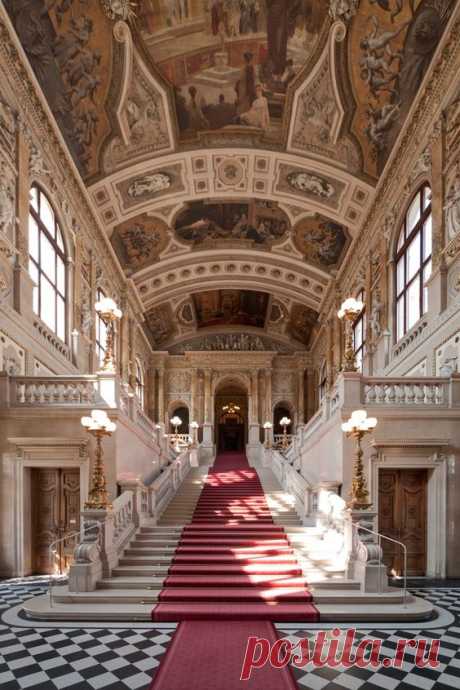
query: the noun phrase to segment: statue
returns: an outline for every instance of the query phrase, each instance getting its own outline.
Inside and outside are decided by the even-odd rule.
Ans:
[[[375,341],[379,339],[382,333],[381,322],[381,316],[383,312],[384,305],[380,298],[380,294],[379,291],[376,291],[373,296],[372,303],[372,309],[370,318],[369,322],[370,328],[372,335],[373,340]]]
[[[448,192],[444,208],[446,215],[446,222],[448,237],[449,239],[453,239],[460,231],[460,170],[457,168],[455,179]]]

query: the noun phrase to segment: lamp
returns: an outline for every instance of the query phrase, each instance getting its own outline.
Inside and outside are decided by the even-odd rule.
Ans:
[[[95,309],[98,314],[107,327],[106,346],[103,363],[102,364],[102,372],[115,373],[116,369],[115,362],[114,346],[115,336],[115,322],[122,317],[122,312],[117,306],[114,300],[107,297],[105,297],[95,304]]]
[[[170,421],[172,425],[173,425],[175,429],[174,438],[174,446],[178,448],[178,429],[182,424],[182,419],[176,415],[170,420]]]
[[[285,449],[289,446],[287,435],[287,428],[291,423],[291,419],[286,416],[285,416],[280,420],[280,424],[283,428],[283,431],[282,448]]]
[[[366,410],[356,410],[352,414],[349,420],[342,424],[342,430],[348,437],[352,437],[356,439],[356,455],[353,469],[352,486],[350,494],[350,500],[347,504],[349,508],[356,510],[366,510],[372,505],[369,501],[369,496],[364,475],[363,466],[363,452],[361,442],[363,437],[374,430],[378,423],[376,418],[368,418]]]
[[[345,349],[343,365],[343,370],[347,372],[357,372],[353,339],[353,323],[364,308],[364,303],[361,301],[354,298],[349,298],[342,303],[342,304],[338,314],[338,318],[345,321]]]
[[[102,439],[105,436],[110,437],[116,429],[116,424],[109,419],[106,412],[102,410],[92,410],[90,417],[82,417],[81,423],[88,433],[95,437],[96,441],[96,454],[92,478],[92,486],[89,495],[88,500],[85,504],[85,509],[96,510],[108,510],[111,506],[107,494],[103,460]]]

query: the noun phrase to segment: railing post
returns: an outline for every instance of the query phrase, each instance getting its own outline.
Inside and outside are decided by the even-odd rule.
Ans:
[[[6,371],[2,371],[0,374],[0,407],[5,408],[9,407],[11,402],[10,396],[10,387],[13,383],[12,380],[10,384],[10,377]],[[11,397],[15,397],[14,394]]]
[[[382,581],[387,582],[386,568],[382,561],[382,553],[380,536],[373,531],[374,520],[376,513],[371,510],[348,510],[347,514],[345,531],[346,537],[346,547],[348,551],[347,578],[354,578],[360,581],[362,592],[382,592]],[[359,527],[363,528],[360,533]]]
[[[448,399],[449,407],[451,408],[460,406],[460,373],[455,373],[451,375],[449,383],[449,401]]]

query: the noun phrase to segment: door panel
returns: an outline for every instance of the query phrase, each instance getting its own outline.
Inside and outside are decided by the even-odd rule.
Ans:
[[[33,518],[32,529],[32,562],[34,572],[38,574],[48,574],[65,571],[71,563],[76,542],[76,538],[70,538],[58,544],[54,555],[50,553],[50,547],[53,542],[79,529],[80,519],[80,476],[78,468],[62,469],[41,468],[32,470],[31,483],[32,513]]]
[[[426,528],[427,506],[427,484],[428,476],[426,470],[410,469],[381,469],[379,475],[379,531],[384,535],[397,540],[405,544],[407,548],[407,567],[409,575],[426,575]],[[388,566],[390,573],[393,569],[398,575],[403,573],[403,553],[400,547],[385,540],[381,540],[384,554],[384,561]]]

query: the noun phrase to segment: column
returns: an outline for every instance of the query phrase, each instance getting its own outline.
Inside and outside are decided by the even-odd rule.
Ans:
[[[248,451],[248,459],[250,463],[257,462],[259,458],[257,454],[260,446],[260,427],[258,418],[259,410],[259,393],[258,388],[259,370],[251,371],[251,399],[249,424]]]
[[[212,369],[204,369],[204,413],[203,436],[203,446],[207,447],[208,449],[214,447],[213,438],[212,407]]]
[[[165,424],[165,370],[163,365],[158,370],[158,420],[157,420],[159,424]]]
[[[443,251],[446,245],[445,214],[444,210],[446,193],[445,156],[445,123],[443,127],[437,126],[431,145],[432,168],[431,173],[433,234],[432,243],[433,271],[432,276],[428,282],[428,291],[429,309],[431,313],[438,314],[444,311],[447,305],[447,268]]]
[[[16,159],[17,168],[16,189],[16,206],[15,213],[18,220],[15,230],[15,244],[18,252],[14,269],[14,309],[21,314],[29,317],[32,322],[32,297],[33,283],[28,272],[28,227],[30,183],[29,164],[30,149],[23,127],[18,127],[16,145],[17,154]]]
[[[298,422],[296,426],[301,427],[305,424],[305,370],[302,365],[298,371],[297,383],[298,401],[298,414],[297,418]]]
[[[156,419],[156,407],[155,403],[156,395],[156,371],[155,367],[151,366],[148,370],[147,375],[147,400],[146,398],[147,413],[150,419],[153,421]]]
[[[197,369],[192,369],[191,374],[191,393],[190,416],[190,422],[194,421],[198,421],[197,399],[198,381],[198,373]]]
[[[273,423],[272,398],[272,369],[265,369],[264,376],[265,374],[265,419],[262,421],[268,421]]]

